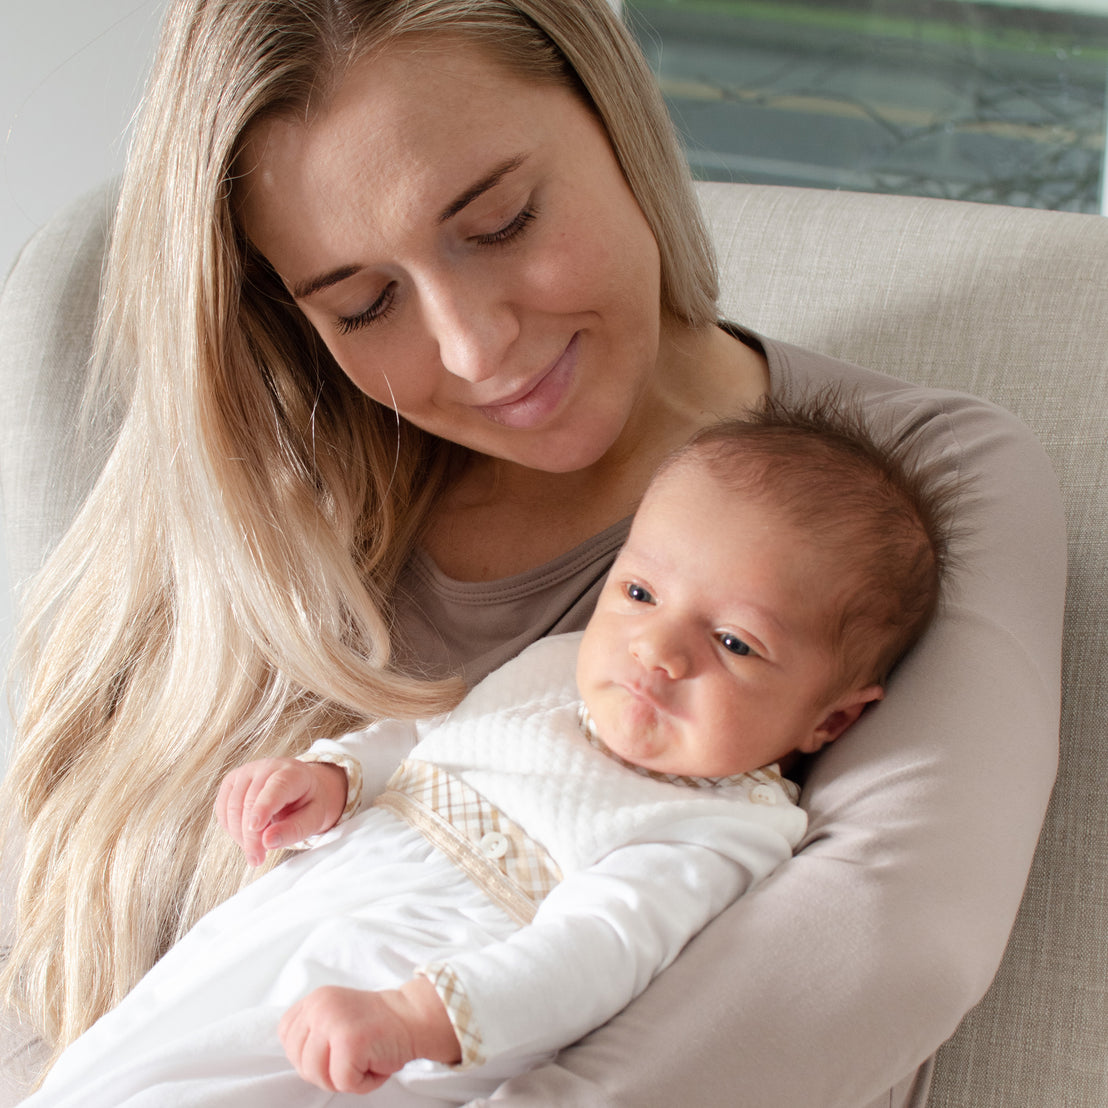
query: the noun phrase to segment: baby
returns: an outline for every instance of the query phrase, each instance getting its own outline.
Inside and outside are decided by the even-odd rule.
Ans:
[[[256,865],[271,851],[315,836],[316,842],[205,917],[120,1005],[67,1050],[28,1106],[336,1105],[375,1089],[372,1105],[464,1103],[582,1036],[626,1006],[712,917],[790,856],[806,829],[796,787],[781,775],[841,735],[882,692],[889,671],[925,628],[938,602],[948,496],[913,472],[902,451],[880,449],[857,422],[824,402],[797,409],[771,402],[751,418],[707,429],[661,467],[645,496],[584,633],[543,639],[480,683],[450,714],[420,723],[384,721],[340,739],[316,742],[302,758],[253,761],[226,777],[217,802],[218,819]]]

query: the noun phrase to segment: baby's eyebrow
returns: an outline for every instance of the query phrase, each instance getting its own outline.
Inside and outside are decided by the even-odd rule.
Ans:
[[[437,221],[440,224],[447,222],[475,200],[496,186],[504,177],[522,166],[527,158],[523,155],[518,155],[505,161],[496,167],[487,175],[468,188],[446,206],[439,214]]]

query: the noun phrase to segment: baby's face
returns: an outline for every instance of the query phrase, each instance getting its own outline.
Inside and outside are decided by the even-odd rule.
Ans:
[[[812,752],[840,733],[881,690],[875,688],[830,695],[836,660],[819,629],[829,587],[826,562],[796,526],[783,522],[777,514],[720,485],[696,462],[681,462],[652,484],[637,515],[627,542],[613,566],[583,640],[577,670],[578,687],[603,743],[624,759],[657,772],[717,777],[746,772],[781,760],[793,750]]]

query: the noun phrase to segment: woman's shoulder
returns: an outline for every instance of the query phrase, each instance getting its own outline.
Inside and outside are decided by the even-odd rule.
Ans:
[[[910,407],[926,407],[950,410],[978,407],[1004,415],[1004,410],[990,401],[967,393],[918,383],[824,353],[765,336],[753,335],[765,354],[769,369],[771,388],[774,394],[783,398],[799,397],[831,388],[839,390],[845,398],[864,405],[888,403]]]
[[[979,464],[986,464],[990,455],[1005,453],[1007,448],[1041,453],[1041,448],[1030,430],[1013,414],[990,400],[964,392],[917,383],[829,355],[757,334],[767,360],[773,394],[787,401],[833,389],[847,402],[858,405],[877,433],[895,443],[913,437],[928,458],[941,451],[961,460],[973,454]]]

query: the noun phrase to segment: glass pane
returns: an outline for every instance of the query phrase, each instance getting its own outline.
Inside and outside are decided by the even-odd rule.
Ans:
[[[705,178],[910,194],[1089,212],[1104,210],[1105,94],[1108,66],[1108,0],[1041,0],[1034,6],[940,0],[624,0],[625,16],[656,70],[696,174]]]

